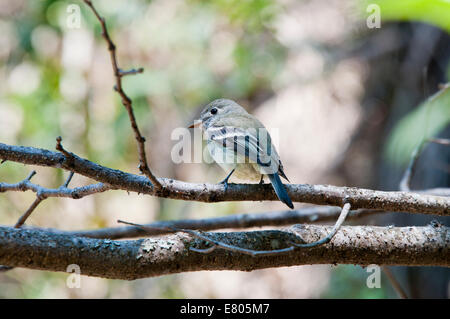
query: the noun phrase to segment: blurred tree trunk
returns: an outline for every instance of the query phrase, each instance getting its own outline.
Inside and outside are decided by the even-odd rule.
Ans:
[[[387,25],[369,35],[357,49],[351,51],[351,55],[365,59],[370,67],[369,75],[365,84],[365,95],[361,102],[366,115],[343,159],[334,169],[334,173],[344,177],[346,185],[386,190],[398,190],[400,181],[405,168],[393,165],[383,157],[383,148],[386,144],[388,135],[401,118],[414,109],[423,101],[438,90],[438,84],[447,82],[446,75],[450,59],[450,36],[437,28],[422,23],[399,23]],[[448,293],[450,278],[450,268],[420,268],[402,267],[394,270],[405,288],[409,290],[410,298],[449,298]],[[420,157],[412,184],[412,189],[421,189],[433,187],[450,187],[450,147],[429,144]],[[403,214],[379,217],[377,224],[402,226],[411,225],[425,225],[436,219],[444,225],[449,225],[450,218]],[[449,127],[438,136],[448,138],[450,134]]]

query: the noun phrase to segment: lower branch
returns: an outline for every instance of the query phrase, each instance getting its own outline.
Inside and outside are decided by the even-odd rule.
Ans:
[[[343,226],[329,243],[311,248],[298,248],[283,255],[253,257],[248,255],[217,249],[207,254],[198,253],[190,249],[206,249],[210,245],[185,233],[171,234],[159,237],[134,240],[120,241],[93,239],[29,229],[15,229],[11,227],[0,227],[0,264],[15,267],[21,267],[51,271],[66,271],[68,265],[73,264],[79,265],[84,275],[128,280],[181,272],[208,270],[235,270],[248,271],[265,268],[312,264],[335,264],[427,266],[439,266],[450,267],[450,235],[449,228],[436,224],[423,227],[397,227]],[[268,250],[281,249],[300,239],[306,243],[314,242],[326,236],[331,230],[331,226],[296,225],[281,231],[275,230],[244,232],[211,232],[206,234],[209,238],[236,246],[254,250]]]

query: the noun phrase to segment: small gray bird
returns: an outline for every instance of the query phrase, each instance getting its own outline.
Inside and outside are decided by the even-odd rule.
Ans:
[[[226,172],[230,172],[221,183],[228,187],[228,180],[232,174],[241,179],[263,182],[264,175],[268,176],[279,199],[293,210],[293,204],[279,176],[289,181],[284,172],[281,161],[268,132],[262,123],[234,101],[226,99],[218,99],[208,104],[200,114],[200,120],[188,127],[200,127],[207,141],[207,147],[211,156]]]

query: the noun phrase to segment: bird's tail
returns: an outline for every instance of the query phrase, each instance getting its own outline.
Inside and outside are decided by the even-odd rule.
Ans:
[[[278,174],[274,173],[275,174],[268,174],[268,176],[277,195],[280,200],[281,201],[286,204],[289,208],[293,209],[294,207],[292,202],[280,178]]]

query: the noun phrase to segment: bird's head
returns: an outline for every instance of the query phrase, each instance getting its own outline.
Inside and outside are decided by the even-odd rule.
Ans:
[[[247,113],[240,105],[233,101],[228,99],[217,99],[208,104],[201,112],[199,120],[195,120],[197,121],[188,128],[199,127],[205,130],[212,125],[221,119],[223,119],[231,116],[235,116],[240,114]]]

